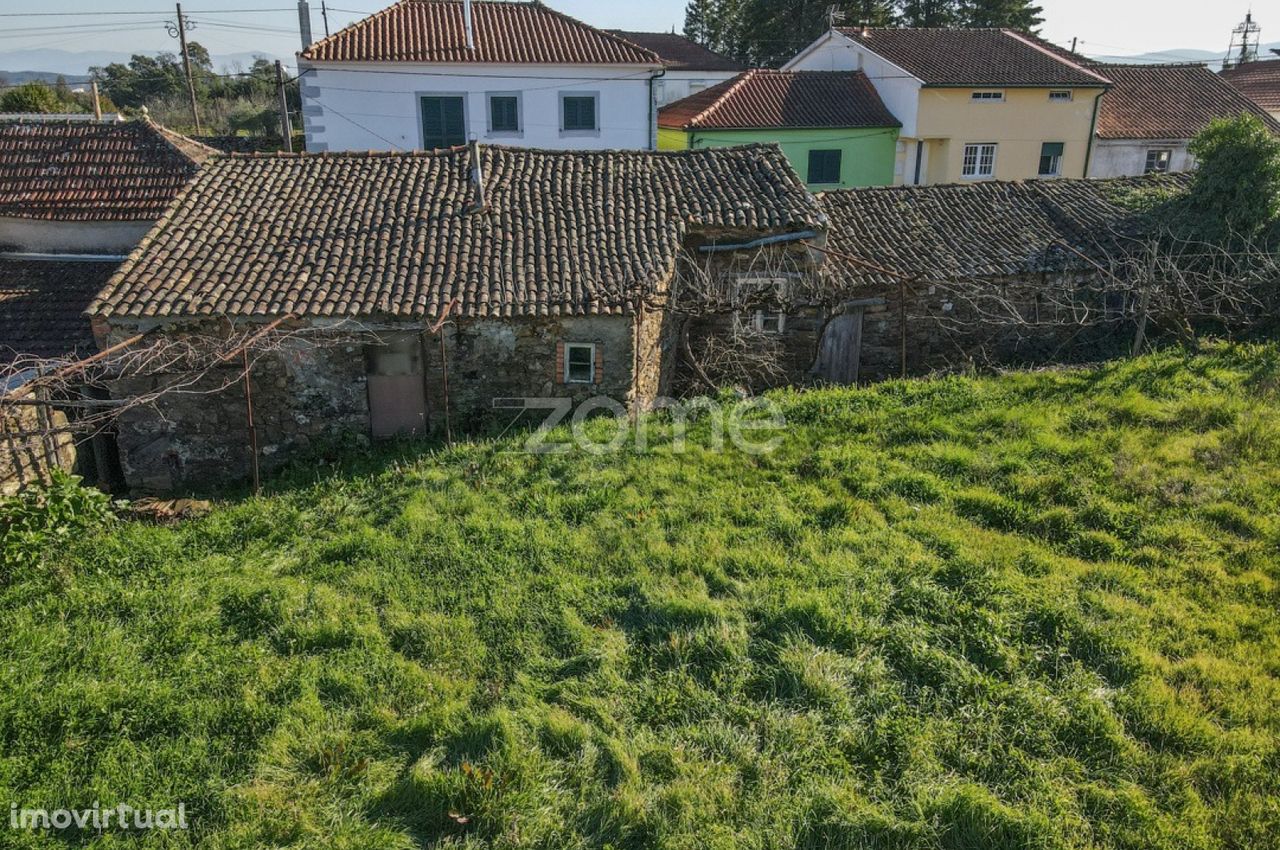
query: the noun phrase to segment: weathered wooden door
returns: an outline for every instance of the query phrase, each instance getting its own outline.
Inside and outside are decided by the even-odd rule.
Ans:
[[[859,376],[861,341],[864,309],[859,306],[829,320],[820,343],[815,373],[820,379],[839,384],[855,384]]]
[[[383,346],[371,346],[366,350],[367,380],[371,433],[376,438],[419,435],[425,433],[427,426],[427,411],[421,343],[417,335],[405,335],[387,340]]]

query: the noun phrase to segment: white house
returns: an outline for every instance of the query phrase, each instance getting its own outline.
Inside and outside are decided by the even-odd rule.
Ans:
[[[1089,177],[1101,178],[1187,171],[1194,167],[1195,161],[1189,150],[1190,141],[1213,119],[1234,117],[1244,113],[1254,114],[1274,133],[1280,134],[1280,122],[1247,98],[1220,76],[1201,64],[1151,65],[1100,64],[1091,67],[1112,81],[1113,85],[1102,98],[1093,155],[1090,160]]]
[[[674,33],[611,30],[612,33],[657,54],[664,64],[665,72],[655,83],[654,90],[656,104],[659,108],[731,79],[747,69],[744,65],[712,51],[681,35]]]
[[[613,34],[589,26],[536,2],[470,2],[466,0],[403,0],[316,43],[299,54],[305,132],[308,151],[437,149],[461,145],[471,140],[550,149],[653,149],[656,145],[655,83],[665,71],[657,54]]]

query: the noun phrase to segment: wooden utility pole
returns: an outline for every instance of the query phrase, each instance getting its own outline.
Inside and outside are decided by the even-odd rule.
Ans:
[[[322,0],[322,16],[324,25],[325,37],[328,38],[330,34],[329,29],[329,24],[327,14],[327,8],[324,0]]]
[[[283,67],[278,59],[275,64],[279,104],[281,129],[283,140],[283,145],[285,152],[293,153],[292,132],[287,99]]]
[[[188,28],[188,23],[184,17],[180,2],[176,6],[177,21],[176,36],[179,38],[187,84],[193,122],[197,135],[202,132],[199,116],[194,82],[186,37],[186,32]],[[171,31],[171,35],[176,34]]]
[[[91,82],[92,101],[95,118],[96,121],[101,121],[103,116],[102,111],[98,81],[96,79]]]

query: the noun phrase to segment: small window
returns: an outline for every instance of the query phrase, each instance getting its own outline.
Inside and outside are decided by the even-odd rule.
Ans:
[[[1039,164],[1039,176],[1046,177],[1059,176],[1061,172],[1061,161],[1064,149],[1064,143],[1058,142],[1047,142],[1042,144]]]
[[[836,149],[834,150],[813,150],[809,151],[808,172],[808,184],[837,184],[841,182],[842,150]]]
[[[1073,92],[1069,90],[1053,90],[1049,92],[1049,100],[1052,102],[1069,102],[1073,100]]]
[[[1148,174],[1153,173],[1166,173],[1170,170],[1172,151],[1169,149],[1151,149],[1147,151],[1144,173]]]
[[[596,363],[595,365],[596,349],[595,344],[577,343],[565,343],[564,348],[564,383],[595,383]]]
[[[519,97],[515,94],[490,94],[489,99],[489,132],[496,134],[517,134],[521,133],[520,118]]]
[[[992,91],[975,91],[971,93],[971,99],[976,102],[1001,102],[1005,100],[1005,95],[1004,91],[994,90]]]
[[[962,178],[977,179],[993,177],[997,146],[995,143],[966,144],[964,148],[962,167]]]
[[[759,333],[772,334],[781,334],[785,329],[785,314],[781,312],[773,312],[757,310],[753,318],[753,329]]]
[[[598,131],[597,112],[597,98],[594,94],[588,95],[562,95],[562,132],[593,132]]]

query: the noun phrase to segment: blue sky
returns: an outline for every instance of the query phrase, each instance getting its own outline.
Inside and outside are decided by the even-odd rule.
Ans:
[[[1122,55],[1177,48],[1194,48],[1224,53],[1233,26],[1240,21],[1248,6],[1236,0],[1212,4],[1182,0],[1041,0],[1047,21],[1042,34],[1054,41],[1068,45],[1073,37],[1080,38],[1085,53]],[[0,0],[0,55],[24,49],[149,52],[173,48],[175,42],[165,34],[164,20],[173,16],[173,4],[164,0]],[[185,8],[197,26],[192,36],[216,55],[258,51],[290,57],[298,48],[295,0],[187,0]],[[642,0],[633,3],[614,0],[548,0],[548,4],[597,26],[630,29],[668,30],[682,27],[685,0]],[[329,23],[335,29],[385,5],[378,0],[334,0]],[[1264,41],[1280,41],[1280,7],[1267,19],[1265,9],[1259,21]],[[312,0],[315,35],[323,34],[319,0]],[[103,15],[107,11],[144,12],[138,15]],[[227,12],[245,8],[265,11],[251,13]],[[15,15],[33,12],[46,13],[42,16],[23,17]],[[1170,62],[1185,57],[1171,53]],[[53,12],[73,13],[54,17]]]

